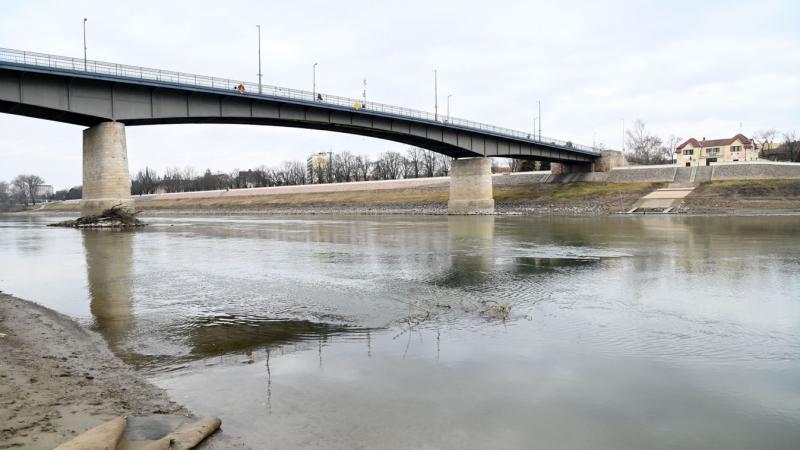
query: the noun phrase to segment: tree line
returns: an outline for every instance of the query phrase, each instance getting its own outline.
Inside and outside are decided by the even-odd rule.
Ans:
[[[39,193],[39,186],[43,185],[44,181],[40,176],[31,174],[21,174],[16,177],[9,183],[4,181],[0,181],[0,211],[14,211],[19,210],[30,204],[34,204],[38,201],[45,200],[44,196]]]
[[[133,195],[151,194],[158,192],[183,192],[297,185],[316,183],[337,183],[372,180],[386,180],[442,176],[448,175],[451,167],[451,158],[431,151],[411,146],[405,153],[389,151],[380,154],[373,160],[367,155],[355,155],[347,151],[326,154],[321,158],[311,158],[307,164],[301,161],[287,161],[275,167],[260,166],[252,169],[244,170],[235,169],[229,173],[215,173],[208,169],[201,173],[191,167],[181,168],[167,168],[161,173],[147,167],[136,172],[132,177],[132,186],[131,190]]]

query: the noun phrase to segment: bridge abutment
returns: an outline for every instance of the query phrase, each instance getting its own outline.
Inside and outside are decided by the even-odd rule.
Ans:
[[[627,162],[622,152],[611,150],[602,150],[600,158],[593,162],[569,163],[551,162],[551,173],[554,175],[564,175],[576,173],[601,172],[608,172],[614,168],[627,165]]]
[[[491,159],[487,158],[464,158],[453,161],[450,174],[450,185],[448,207],[448,214],[494,214],[494,202],[492,188]]]
[[[128,210],[132,209],[131,186],[128,165],[125,125],[118,122],[104,122],[83,130],[83,186],[81,206],[81,216],[100,214],[104,210],[116,205],[121,205]]]

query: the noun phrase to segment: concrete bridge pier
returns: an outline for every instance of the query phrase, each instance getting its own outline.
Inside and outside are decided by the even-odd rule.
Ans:
[[[83,130],[83,186],[81,206],[81,216],[99,214],[103,210],[119,204],[128,209],[132,209],[131,186],[128,165],[125,125],[118,122],[103,122]]]
[[[494,202],[492,188],[491,159],[481,157],[458,159],[453,161],[450,173],[450,185],[448,207],[448,214],[458,215],[469,214],[494,214]]]

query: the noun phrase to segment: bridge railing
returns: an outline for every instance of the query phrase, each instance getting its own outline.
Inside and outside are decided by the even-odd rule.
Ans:
[[[248,96],[297,100],[305,102],[329,104],[359,110],[377,112],[387,115],[418,119],[510,137],[522,140],[595,154],[599,154],[599,149],[553,138],[536,136],[536,134],[438,114],[365,100],[275,86],[215,77],[91,60],[9,49],[0,48],[0,61],[42,67],[57,70],[64,70],[151,81],[230,92],[235,91],[241,95]],[[244,91],[239,93],[242,86]]]

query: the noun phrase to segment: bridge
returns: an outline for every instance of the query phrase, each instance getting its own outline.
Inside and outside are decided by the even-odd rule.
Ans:
[[[534,134],[412,109],[352,98],[213,77],[61,56],[0,48],[0,112],[85,126],[83,150],[84,192],[82,212],[92,213],[112,203],[130,199],[125,126],[191,123],[247,124],[291,127],[332,131],[379,138],[421,147],[455,158],[451,180],[450,211],[485,211],[493,208],[488,157],[504,157],[550,161],[569,167],[591,167],[602,155],[598,149]],[[488,179],[488,199],[485,185]]]

